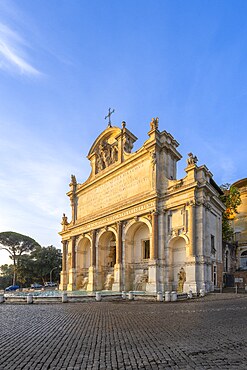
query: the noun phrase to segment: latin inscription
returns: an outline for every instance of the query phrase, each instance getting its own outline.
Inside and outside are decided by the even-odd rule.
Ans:
[[[146,160],[136,165],[122,173],[117,175],[94,188],[81,195],[79,199],[78,210],[78,218],[81,218],[87,215],[93,214],[101,211],[120,202],[136,195],[140,195],[145,192],[151,189],[151,184],[149,172],[150,165],[150,161]]]
[[[147,203],[134,207],[128,209],[124,211],[120,211],[120,212],[111,216],[101,218],[100,220],[88,223],[87,223],[81,227],[77,228],[76,233],[80,233],[98,228],[102,227],[103,226],[112,224],[120,220],[127,219],[131,216],[138,215],[142,214],[143,210],[145,214],[147,212],[153,210],[155,206],[155,202],[151,201],[151,202]]]

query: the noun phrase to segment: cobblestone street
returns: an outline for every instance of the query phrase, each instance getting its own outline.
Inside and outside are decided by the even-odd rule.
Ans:
[[[247,333],[246,329],[247,315],[247,297],[222,294],[216,294],[200,299],[188,301],[169,303],[162,303],[143,301],[122,301],[57,304],[0,304],[0,370],[20,369],[24,370],[55,369],[59,370],[102,369],[247,369]]]

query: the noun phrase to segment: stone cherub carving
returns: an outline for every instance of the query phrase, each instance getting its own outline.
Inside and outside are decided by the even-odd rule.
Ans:
[[[188,165],[194,165],[198,162],[198,158],[197,157],[192,154],[194,153],[188,153],[188,157],[187,162]]]
[[[156,118],[152,118],[151,122],[150,123],[150,129],[153,130],[158,129],[159,118],[157,116]]]

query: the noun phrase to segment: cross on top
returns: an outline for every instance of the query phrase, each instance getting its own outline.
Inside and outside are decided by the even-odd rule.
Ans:
[[[109,108],[109,112],[107,116],[105,116],[105,119],[109,118],[108,123],[108,127],[112,127],[111,124],[111,115],[115,112],[114,108],[111,112],[111,108]]]

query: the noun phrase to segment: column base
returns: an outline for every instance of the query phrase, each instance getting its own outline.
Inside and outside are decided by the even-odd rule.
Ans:
[[[192,291],[193,294],[197,294],[198,292],[198,284],[195,282],[187,282],[187,280],[184,284],[183,288],[183,292],[185,293],[189,293],[187,292]]]
[[[155,293],[155,294],[159,291],[158,282],[158,270],[157,261],[155,260],[150,260],[148,266],[148,281],[146,285],[146,291],[151,293]]]
[[[59,290],[67,290],[67,272],[65,271],[61,271],[60,275],[60,279]]]
[[[76,290],[76,268],[75,270],[74,268],[69,270],[69,282],[67,286],[67,290],[70,291]]]
[[[96,268],[94,266],[90,266],[88,270],[88,278],[87,291],[91,292],[95,290],[96,285],[95,272]]]
[[[112,291],[116,291],[118,292],[122,291],[122,282],[121,284],[122,276],[122,264],[115,264],[114,269],[114,281],[112,287]]]

